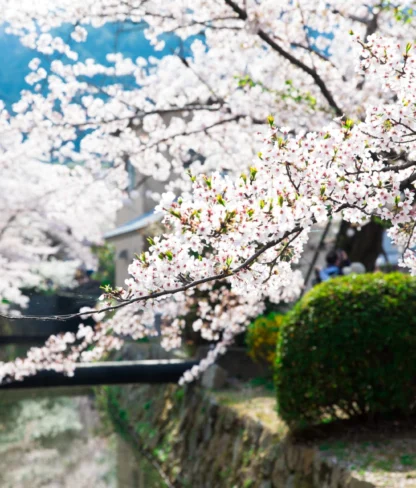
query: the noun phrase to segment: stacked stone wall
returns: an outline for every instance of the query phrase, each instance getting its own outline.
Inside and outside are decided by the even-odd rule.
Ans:
[[[288,437],[282,438],[262,423],[239,413],[228,406],[221,404],[209,393],[194,386],[185,390],[173,385],[138,385],[123,387],[108,387],[101,391],[101,401],[118,431],[133,447],[139,457],[153,458],[159,469],[170,480],[171,486],[189,488],[368,488],[374,485],[353,478],[348,471],[329,459],[325,459],[317,448],[290,442]]]

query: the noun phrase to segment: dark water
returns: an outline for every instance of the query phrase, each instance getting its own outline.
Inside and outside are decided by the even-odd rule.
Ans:
[[[90,397],[86,396],[67,397],[63,396],[46,397],[42,396],[16,400],[8,393],[0,399],[0,487],[5,488],[75,488],[117,488],[117,468],[116,464],[117,440],[115,435],[102,434],[99,420]]]
[[[167,487],[153,466],[145,459],[141,459],[130,445],[109,429],[108,425],[103,426],[92,395],[84,395],[68,396],[48,390],[38,390],[29,394],[25,392],[1,394],[0,403],[0,488],[162,488]]]
[[[70,388],[55,388],[0,391],[0,488],[164,488],[166,485],[150,462],[142,458],[125,442],[115,433],[110,422],[98,411],[92,389],[85,387],[74,387]],[[25,355],[30,344],[4,345],[0,346],[0,361],[8,361]],[[0,336],[15,334],[27,336],[28,331],[18,327],[13,323],[0,323]],[[38,328],[43,322],[35,323]]]

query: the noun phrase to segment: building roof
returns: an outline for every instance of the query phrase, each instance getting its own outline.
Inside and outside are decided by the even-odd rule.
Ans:
[[[153,211],[142,215],[132,220],[127,222],[108,232],[104,235],[104,239],[110,239],[116,237],[123,236],[130,233],[137,231],[144,228],[153,223],[159,221],[162,217],[162,213]]]

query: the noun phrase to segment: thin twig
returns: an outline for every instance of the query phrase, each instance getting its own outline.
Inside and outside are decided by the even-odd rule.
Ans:
[[[337,104],[322,78],[320,76],[317,71],[307,65],[285,50],[278,44],[262,29],[258,29],[257,34],[259,37],[275,51],[292,64],[296,66],[312,77],[322,94],[334,111],[337,116],[342,116],[343,112]],[[246,11],[241,8],[232,0],[224,0],[226,4],[230,7],[239,15],[240,19],[246,21],[248,17]]]
[[[103,312],[110,312],[124,307],[131,304],[144,301],[158,298],[183,292],[209,282],[223,280],[232,276],[236,275],[241,271],[248,268],[260,256],[269,249],[275,246],[293,234],[302,232],[303,228],[298,226],[292,230],[285,233],[281,238],[272,241],[258,249],[255,253],[234,269],[227,270],[219,274],[193,281],[178,288],[168,289],[148,294],[144,296],[126,300],[116,305],[105,307],[101,309],[69,314],[42,316],[26,316],[22,315],[17,317],[0,313],[0,317],[6,318],[12,320],[30,319],[35,320],[60,320],[64,321],[70,319]]]

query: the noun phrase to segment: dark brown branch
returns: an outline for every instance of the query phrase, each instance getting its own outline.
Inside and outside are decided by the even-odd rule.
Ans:
[[[315,55],[324,61],[330,63],[332,67],[336,68],[336,67],[330,59],[318,51],[312,48],[310,45],[306,46],[300,43],[291,43],[292,46],[298,48],[305,50]]]
[[[219,100],[215,91],[207,81],[200,76],[200,74],[195,71],[185,57],[178,55],[177,55],[183,65],[193,73],[197,78],[208,90],[214,98],[214,100],[218,103],[223,104],[223,100],[220,99]]]
[[[392,171],[396,172],[407,169],[411,167],[416,166],[416,161],[407,161],[407,162],[400,165],[389,165],[384,168],[383,168],[379,171],[383,172]]]
[[[245,116],[242,115],[237,115],[231,118],[221,120],[204,127],[187,132],[177,133],[167,137],[161,139],[145,147],[141,152],[142,152],[156,146],[161,143],[169,141],[177,137],[184,136],[184,137],[207,131],[215,127],[223,125],[230,122],[234,122],[239,120]]]
[[[224,25],[215,25],[211,22],[234,20],[239,21],[241,19],[237,16],[228,16],[230,17],[217,18],[205,21],[197,21],[195,20],[187,24],[177,25],[169,31],[165,31],[165,33],[173,33],[178,30],[185,28],[188,28],[192,26],[199,25],[202,27],[206,27],[210,29],[219,30],[225,29],[228,30],[241,30],[242,28],[240,27]]]
[[[292,236],[290,240],[285,244],[280,252],[273,260],[270,264],[270,268],[268,277],[262,282],[265,283],[269,281],[272,275],[274,268],[277,263],[279,259],[288,248],[293,241],[299,236],[302,231],[302,229],[301,229],[293,236]]]
[[[171,107],[164,109],[156,109],[148,111],[140,111],[128,116],[115,118],[111,120],[89,120],[85,122],[77,124],[70,124],[70,126],[79,128],[95,126],[101,124],[108,124],[122,121],[124,120],[129,121],[129,125],[135,119],[141,118],[141,119],[147,116],[156,114],[161,115],[167,115],[176,113],[200,111],[204,111],[217,112],[222,105],[220,101],[214,101],[214,104],[191,104],[180,107]],[[130,110],[132,107],[125,104]],[[62,124],[64,127],[66,124]]]
[[[140,179],[136,184],[133,189],[133,191],[137,190],[152,176],[148,175]]]
[[[377,13],[370,19],[369,19],[367,23],[367,27],[364,39],[367,40],[367,38],[371,35],[375,33],[378,27],[378,13]]]
[[[318,259],[319,255],[324,247],[325,241],[332,224],[332,221],[331,217],[328,221],[322,234],[319,242],[316,248],[311,262],[310,263],[304,282],[304,288],[302,289],[300,297],[302,297],[305,292],[315,266]]]
[[[355,22],[363,24],[367,26],[372,25],[375,15],[371,18],[361,17],[351,14],[346,17],[354,22]],[[345,15],[340,11],[336,9],[332,9],[332,13],[338,15],[339,15],[345,18]]]
[[[320,76],[316,71],[308,66],[291,54],[285,50],[279,45],[263,30],[259,29],[256,34],[275,51],[292,64],[300,69],[312,77],[324,97],[332,108],[337,116],[342,116],[343,112],[337,104],[322,78]],[[227,5],[237,13],[241,20],[247,20],[247,12],[241,8],[232,0],[224,0]]]
[[[10,224],[13,223],[14,220],[16,220],[18,212],[16,212],[8,218],[2,229],[0,231],[0,241],[8,229]]]
[[[299,225],[292,230],[285,233],[281,238],[272,241],[258,249],[254,254],[247,259],[241,264],[235,268],[219,274],[197,280],[192,281],[178,288],[168,289],[153,293],[143,296],[124,301],[116,305],[103,308],[99,310],[94,310],[71,314],[44,316],[21,316],[17,317],[13,316],[0,314],[0,317],[6,318],[10,320],[28,319],[37,320],[60,320],[64,321],[73,318],[81,317],[101,312],[110,312],[124,307],[131,304],[144,301],[158,298],[183,292],[209,282],[223,280],[237,274],[241,271],[248,268],[260,256],[269,249],[274,247],[293,234],[299,233],[303,230]]]
[[[412,188],[412,183],[416,181],[416,172],[414,173],[400,183],[400,187],[399,187],[401,191],[406,190],[404,189]]]
[[[408,136],[407,137],[416,135],[416,131],[411,127],[400,120],[398,121],[394,120],[396,119],[391,118],[391,121],[397,125],[401,126],[410,131],[410,134],[405,134],[404,137]]]

